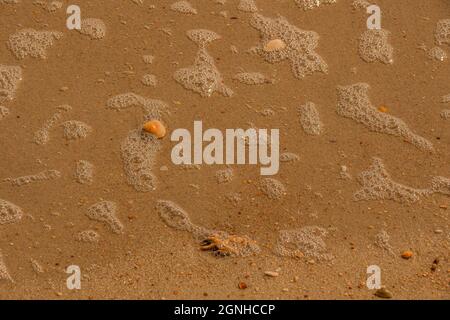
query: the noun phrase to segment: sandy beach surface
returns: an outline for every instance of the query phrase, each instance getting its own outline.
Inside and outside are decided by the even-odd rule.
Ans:
[[[450,193],[450,4],[448,0],[315,1],[289,0],[192,0],[187,1],[139,0],[81,1],[81,30],[67,29],[69,1],[0,0],[0,299],[379,299],[375,289],[367,288],[368,266],[379,266],[382,284],[393,299],[449,299]],[[280,167],[275,175],[261,176],[261,164],[222,164],[176,165],[171,157],[176,142],[171,141],[171,132],[181,127],[193,132],[194,121],[202,121],[204,129],[262,128],[279,130]],[[366,7],[373,4],[381,9],[381,29],[368,30]],[[141,128],[148,120],[159,120],[168,132],[161,140]],[[67,284],[69,266],[79,266],[81,289],[70,290]]]

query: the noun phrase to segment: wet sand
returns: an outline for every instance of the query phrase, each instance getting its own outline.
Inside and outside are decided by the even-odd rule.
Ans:
[[[0,299],[379,299],[366,286],[367,266],[378,265],[382,271],[382,284],[398,299],[449,299],[450,187],[445,184],[450,176],[450,121],[443,114],[450,106],[444,97],[450,94],[450,60],[430,57],[429,50],[437,46],[450,55],[449,42],[435,34],[441,20],[450,19],[450,4],[447,0],[375,1],[382,11],[382,28],[389,31],[388,41],[393,50],[391,62],[389,49],[382,47],[380,55],[361,56],[359,39],[367,30],[365,9],[356,9],[346,0],[304,11],[294,0],[255,1],[257,11],[236,1],[190,1],[191,10],[172,10],[174,1],[84,1],[81,7],[82,18],[94,18],[79,32],[65,28],[67,0],[55,8],[23,0],[13,5],[0,0],[0,66],[20,66],[22,79],[13,87],[10,82],[0,82],[10,95],[0,101],[0,200],[6,214],[0,218]],[[276,176],[261,177],[259,165],[215,165],[181,166],[172,164],[170,135],[160,140],[141,132],[143,121],[161,118],[170,132],[178,127],[192,130],[194,121],[200,119],[207,128],[280,128],[280,152],[285,158]],[[304,48],[290,47],[281,60],[263,50],[268,39],[285,26],[261,30],[261,19],[276,19],[281,14],[291,26],[318,34],[317,46],[305,45],[313,51],[313,73],[300,68],[305,59]],[[43,41],[47,47],[23,55],[8,45],[11,36],[27,29],[50,32]],[[207,70],[215,85],[195,91],[174,75],[185,69]],[[355,84],[368,84],[367,96],[361,95],[363,103],[341,103],[339,91]],[[71,265],[81,266],[82,290],[68,290],[66,268]],[[161,214],[160,201],[172,201],[186,215]],[[188,37],[187,30],[206,29],[220,36],[211,40]],[[243,80],[239,73],[260,73],[266,80]],[[129,93],[128,100],[111,108],[112,98]],[[211,248],[218,244],[218,252],[233,253],[229,256],[215,255]],[[414,252],[410,260],[400,257],[405,250]],[[383,169],[363,176],[381,162]],[[383,182],[375,189],[372,182]]]

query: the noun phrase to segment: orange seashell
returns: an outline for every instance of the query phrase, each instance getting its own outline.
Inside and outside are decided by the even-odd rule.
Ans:
[[[283,40],[279,39],[274,39],[272,40],[271,40],[267,43],[266,43],[264,47],[264,51],[269,52],[277,51],[282,50],[286,47],[286,43]]]
[[[379,111],[383,113],[387,113],[389,111],[387,107],[383,106],[380,106],[378,109]]]
[[[158,138],[160,139],[164,137],[166,134],[166,129],[164,125],[158,120],[153,120],[146,122],[143,127],[144,130],[154,135]]]
[[[413,252],[408,250],[406,251],[404,251],[401,255],[401,257],[405,259],[409,259],[413,256]]]

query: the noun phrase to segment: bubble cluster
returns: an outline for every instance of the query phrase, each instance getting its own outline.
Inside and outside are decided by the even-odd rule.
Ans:
[[[143,110],[144,114],[143,121],[145,122],[151,120],[161,120],[164,113],[168,113],[168,105],[164,102],[160,100],[146,98],[136,94],[130,92],[115,96],[109,99],[107,103],[107,107],[114,110],[121,111],[133,107],[139,107]]]
[[[314,226],[306,226],[297,230],[284,230],[280,231],[275,250],[278,255],[286,257],[299,258],[305,257],[320,260],[329,260],[333,259],[333,255],[329,253],[324,238],[328,235],[328,231],[322,227]]]
[[[247,85],[260,85],[269,83],[273,83],[273,81],[269,79],[264,75],[258,72],[241,72],[236,74],[233,78],[235,80]]]
[[[450,103],[450,94],[443,96],[442,99],[442,103]]]
[[[117,208],[116,203],[109,201],[101,201],[88,208],[87,213],[87,217],[95,221],[103,223],[109,227],[113,233],[119,234],[123,232],[123,226],[116,214]]]
[[[368,1],[364,0],[354,0],[352,4],[353,8],[356,9],[364,9],[370,6],[371,5]]]
[[[185,14],[197,14],[197,10],[187,1],[177,1],[170,6],[171,10],[177,12]]]
[[[157,180],[156,176],[152,172],[156,156],[161,147],[161,141],[156,137],[141,130],[132,130],[121,144],[121,155],[122,157],[124,170],[129,184],[134,187],[135,190],[141,192],[148,192],[156,189]]]
[[[92,184],[93,180],[94,172],[94,165],[88,161],[84,160],[79,160],[76,165],[75,178],[78,183],[83,184],[88,184],[86,185]]]
[[[22,219],[23,213],[22,209],[14,204],[5,200],[1,199],[0,200],[0,225],[10,224],[15,223]]]
[[[44,269],[40,263],[36,260],[32,258],[31,257],[30,261],[32,268],[35,273],[39,274],[44,272]]]
[[[239,11],[248,12],[253,13],[258,11],[258,9],[254,0],[240,0],[237,8],[238,8]]]
[[[0,65],[0,103],[13,99],[19,84],[22,79],[22,69],[18,66],[12,66]]]
[[[79,31],[81,34],[89,36],[90,38],[94,40],[98,40],[103,39],[106,35],[106,26],[103,20],[95,18],[86,18],[81,21],[81,28]]]
[[[281,199],[285,194],[286,196],[286,189],[283,183],[276,179],[270,178],[262,178],[264,179],[260,179],[260,180],[257,184],[258,189],[271,200],[277,200]]]
[[[100,236],[96,231],[92,230],[85,230],[80,232],[76,235],[76,239],[81,242],[91,243],[95,243],[99,242]]]
[[[152,64],[155,58],[153,57],[155,56],[149,55],[143,55],[143,57],[142,58],[144,63],[147,64]]]
[[[429,58],[434,60],[441,61],[441,62],[447,59],[447,54],[442,48],[438,47],[434,47],[429,50],[428,50],[427,54]]]
[[[450,45],[450,19],[444,19],[439,21],[438,21],[435,32],[435,38],[437,45],[441,45],[445,44]]]
[[[432,179],[431,185],[430,192],[437,193],[450,196],[450,178],[443,177],[437,176]]]
[[[50,139],[50,131],[54,126],[62,117],[62,115],[66,112],[71,111],[72,107],[68,105],[63,105],[56,107],[57,111],[53,114],[51,118],[46,121],[41,129],[40,129],[34,133],[34,142],[39,145],[43,145],[47,143]]]
[[[179,69],[174,74],[174,79],[186,89],[193,91],[199,94],[203,97],[209,97],[216,91],[227,97],[232,96],[234,92],[224,84],[222,77],[214,62],[214,58],[210,56],[205,47],[210,42],[220,37],[217,34],[209,30],[197,29],[186,32],[188,37],[199,46],[199,49],[193,65],[189,67]]]
[[[41,7],[45,10],[51,13],[53,13],[62,8],[63,4],[63,2],[61,1],[49,1],[41,0],[37,0],[32,3]]]
[[[446,120],[450,119],[450,109],[446,109],[442,110],[440,114],[441,118],[445,119]]]
[[[222,231],[209,230],[203,227],[198,226],[191,222],[189,215],[180,207],[172,201],[162,200],[157,200],[156,209],[164,223],[168,226],[177,230],[184,231],[191,233],[196,240],[202,241],[201,245],[202,250],[211,250],[222,255],[239,256],[247,256],[256,254],[260,252],[260,249],[256,242],[245,236],[235,236]]]
[[[227,183],[232,181],[233,179],[233,171],[231,168],[227,168],[229,169],[218,170],[215,175],[218,184],[220,184]]]
[[[295,0],[295,2],[297,5],[299,7],[304,10],[309,10],[320,7],[322,5],[329,4],[333,4],[337,2],[337,0]]]
[[[61,177],[61,173],[57,170],[46,170],[37,174],[24,176],[16,178],[8,178],[4,179],[5,182],[9,182],[14,186],[21,186],[29,184],[35,182],[37,182],[49,180],[53,180],[57,179]]]
[[[55,41],[60,39],[63,35],[61,32],[53,31],[39,31],[32,29],[24,29],[15,33],[10,36],[8,42],[8,46],[11,51],[17,59],[23,59],[28,56],[35,58],[46,59],[47,55],[47,49],[53,45]]]
[[[359,54],[361,58],[365,61],[370,63],[378,61],[387,64],[392,64],[394,61],[393,57],[394,51],[393,47],[389,42],[389,38],[390,32],[386,30],[382,29],[369,29],[363,33],[359,39]]]
[[[261,44],[251,50],[263,57],[267,62],[274,63],[282,62],[289,59],[293,73],[296,78],[303,78],[316,72],[327,72],[328,67],[325,61],[315,51],[319,41],[319,35],[313,31],[304,31],[292,25],[283,17],[279,17],[275,19],[267,18],[259,14],[254,14],[251,21],[251,25],[261,33]],[[275,39],[281,40],[286,46],[279,50],[265,50],[266,45]]]
[[[65,139],[69,140],[73,140],[84,139],[92,132],[92,128],[88,125],[81,121],[71,120],[63,123],[62,125]]]
[[[6,281],[13,282],[13,280],[4,261],[2,253],[0,251],[0,281]]]
[[[307,134],[312,135],[320,135],[323,130],[323,124],[320,119],[319,113],[314,103],[308,101],[306,104],[299,107],[300,123],[303,129]]]
[[[390,237],[388,233],[384,230],[381,230],[375,237],[375,245],[376,245],[381,248],[388,251],[388,252],[393,253],[393,248],[390,243]]]
[[[9,109],[3,106],[0,106],[0,121],[2,120],[9,115],[10,112]]]
[[[391,135],[401,137],[406,141],[423,150],[432,151],[433,147],[432,143],[424,138],[412,132],[403,120],[388,114],[378,111],[371,103],[368,95],[369,85],[365,83],[359,83],[352,85],[338,87],[338,101],[337,110],[338,114],[344,117],[352,119],[357,122],[362,124],[372,131]]]
[[[142,84],[146,86],[150,86],[155,87],[157,84],[157,79],[155,75],[151,74],[146,74],[142,77],[141,82]]]
[[[382,160],[378,158],[374,158],[371,166],[367,170],[362,172],[358,177],[358,181],[364,187],[354,194],[354,199],[358,201],[363,200],[392,200],[401,203],[410,203],[418,201],[422,195],[423,196],[431,193],[428,189],[415,189],[393,181],[390,175],[385,168]]]
[[[300,159],[299,155],[298,155],[294,153],[289,152],[285,152],[280,155],[280,162],[294,162],[299,160]]]

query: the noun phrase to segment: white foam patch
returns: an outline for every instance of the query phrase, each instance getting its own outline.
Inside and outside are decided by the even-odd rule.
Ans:
[[[235,80],[247,85],[260,85],[264,84],[273,83],[273,81],[261,73],[257,72],[239,72],[232,78]]]
[[[438,45],[444,45],[442,44],[450,45],[450,19],[443,19],[438,21],[435,32],[435,40]]]
[[[286,192],[286,188],[283,183],[276,179],[272,178],[263,178],[258,181],[257,186],[260,191],[268,198],[272,200],[278,200],[285,196],[287,191]]]
[[[93,183],[94,177],[94,165],[88,161],[84,160],[79,160],[76,165],[75,178],[76,181],[81,184],[89,185]]]
[[[257,5],[256,4],[254,0],[240,0],[237,9],[240,11],[253,13],[258,11]]]
[[[67,140],[74,140],[85,139],[92,132],[92,128],[84,122],[80,121],[72,120],[68,120],[70,121],[67,121],[62,124],[64,137]]]
[[[21,208],[10,202],[2,199],[0,199],[0,225],[11,224],[15,223],[21,220],[23,216],[23,212]]]
[[[107,29],[106,25],[103,20],[96,18],[86,18],[81,21],[81,29],[78,31],[82,34],[87,36],[93,40],[99,40],[103,39],[106,35],[107,31]]]
[[[5,281],[13,282],[13,280],[10,274],[3,257],[2,253],[0,251],[0,282]]]
[[[308,101],[306,104],[299,107],[300,123],[303,129],[307,134],[312,135],[320,135],[323,131],[323,123],[321,122],[319,113],[314,103]]]
[[[388,114],[379,111],[374,107],[370,101],[368,94],[370,86],[365,83],[357,83],[357,84],[346,86],[339,86],[337,90],[338,92],[338,101],[337,110],[338,114],[344,117],[349,118],[365,126],[372,131],[391,135],[401,137],[406,141],[414,145],[418,148],[423,150],[430,151],[434,150],[432,143],[426,139],[414,133],[406,124],[403,120]]]
[[[383,29],[379,30],[375,29],[371,29],[364,32],[359,39],[359,54],[362,59],[368,63],[372,63],[378,61],[387,64],[392,64],[394,61],[394,49],[389,40],[390,32]]]
[[[11,185],[16,186],[21,186],[36,182],[51,180],[55,180],[61,177],[61,173],[57,170],[46,170],[37,174],[18,177],[19,178],[7,178],[2,181],[11,183]]]
[[[274,63],[278,63],[287,60],[290,62],[293,73],[296,78],[303,78],[316,72],[321,72],[326,73],[328,69],[327,65],[320,55],[315,52],[319,41],[319,35],[313,31],[304,31],[289,23],[284,17],[280,17],[273,19],[267,18],[259,14],[253,14],[251,25],[260,32],[261,37],[261,41],[259,45],[251,50],[263,57],[267,62]],[[267,44],[276,39],[280,40],[286,45],[278,50],[265,50]]]
[[[304,10],[309,10],[317,8],[323,5],[335,4],[338,1],[336,0],[295,0],[296,5]]]
[[[88,208],[88,210],[86,214],[88,218],[94,221],[100,222],[108,226],[112,232],[118,234],[123,233],[124,228],[117,216],[117,206],[115,202],[109,201],[101,201]]]
[[[174,79],[186,89],[197,93],[204,97],[210,97],[215,91],[227,97],[233,96],[233,91],[224,84],[222,76],[216,66],[213,57],[209,55],[209,54],[205,47],[210,42],[220,37],[217,34],[209,30],[197,29],[186,32],[188,37],[199,46],[199,48],[193,65],[188,67],[179,69],[174,74]]]
[[[47,57],[47,51],[50,47],[54,45],[55,41],[60,39],[63,35],[61,32],[53,31],[39,31],[32,29],[24,29],[15,33],[10,36],[8,42],[8,46],[11,51],[17,59],[23,59],[28,56],[35,58],[46,59]]]
[[[170,6],[171,10],[177,12],[185,14],[193,14],[193,15],[197,14],[197,10],[193,7],[191,3],[187,1],[177,1]]]
[[[11,100],[15,97],[15,93],[22,79],[22,71],[21,67],[17,66],[12,66],[0,65],[0,103]]]
[[[358,181],[364,187],[354,194],[354,199],[358,201],[363,200],[392,200],[401,203],[411,203],[419,201],[421,197],[430,195],[434,193],[439,193],[445,195],[450,195],[450,179],[442,177],[434,177],[431,182],[431,187],[424,189],[417,189],[395,182],[387,171],[382,160],[379,158],[374,158],[372,164],[367,170],[362,172],[358,177]]]
[[[324,239],[328,234],[327,230],[321,227],[315,226],[308,226],[295,230],[284,230],[280,231],[275,251],[278,255],[287,257],[298,258],[306,257],[307,258],[311,258],[319,260],[330,260],[334,258],[332,254],[328,252],[328,248]]]
[[[56,107],[57,111],[53,114],[51,118],[46,121],[45,122],[41,128],[34,133],[34,137],[33,138],[35,143],[39,145],[43,145],[47,144],[50,140],[50,132],[57,122],[62,118],[63,114],[71,110],[72,108],[71,106],[67,105],[63,105]]]

